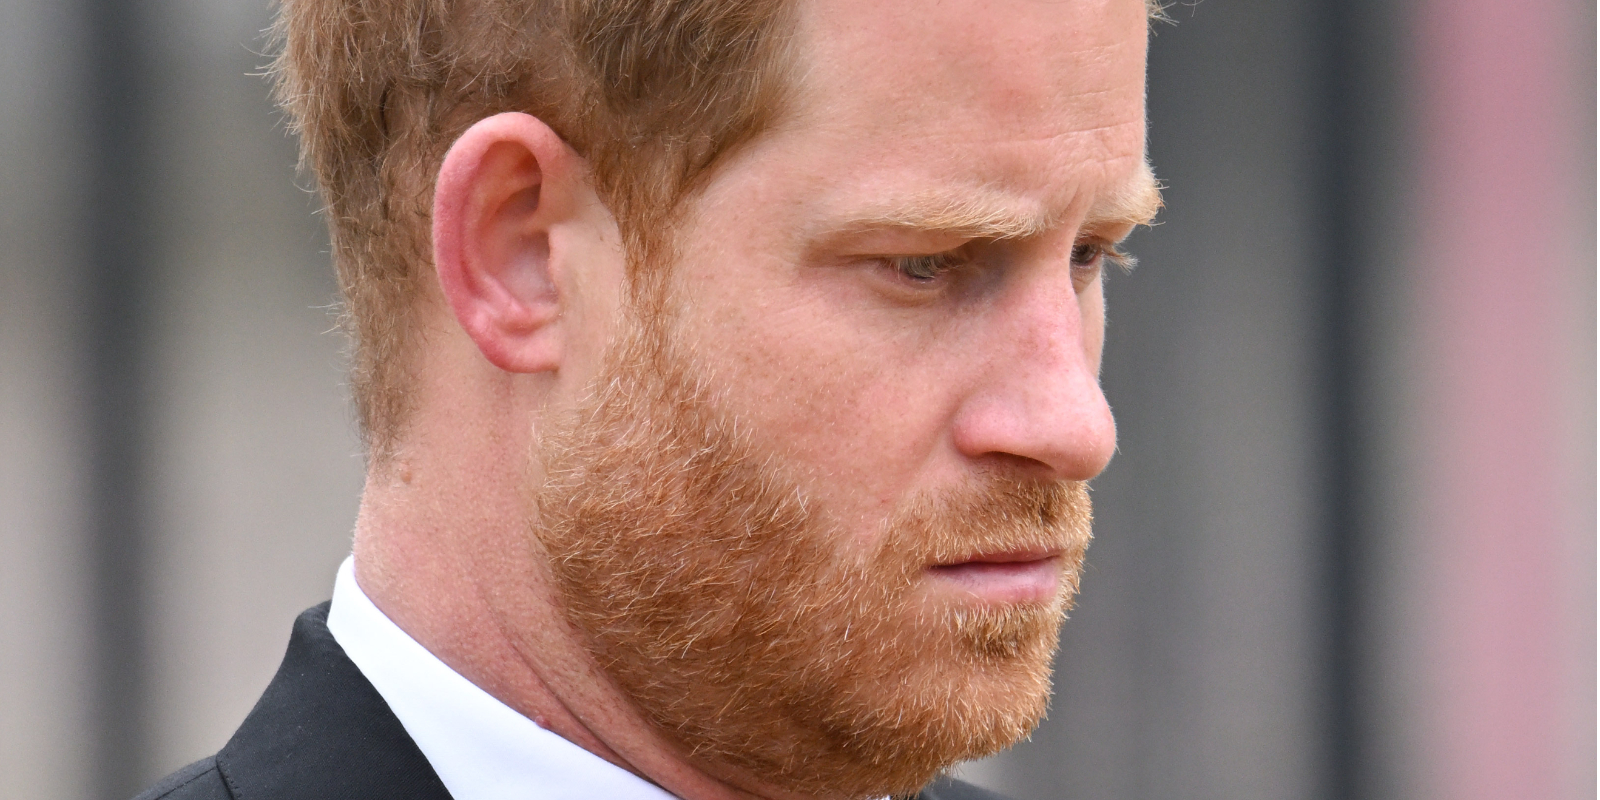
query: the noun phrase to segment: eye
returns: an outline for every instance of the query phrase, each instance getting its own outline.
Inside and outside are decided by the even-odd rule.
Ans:
[[[1106,253],[1105,245],[1098,243],[1079,243],[1074,246],[1071,255],[1071,260],[1074,268],[1091,268],[1097,265]]]
[[[932,283],[963,264],[963,260],[955,251],[930,255],[891,257],[886,260],[893,269],[902,276],[915,283]]]
[[[1107,261],[1126,270],[1131,269],[1135,262],[1133,258],[1113,243],[1105,242],[1080,242],[1074,246],[1071,255],[1072,266],[1076,270],[1092,272],[1102,267]]]

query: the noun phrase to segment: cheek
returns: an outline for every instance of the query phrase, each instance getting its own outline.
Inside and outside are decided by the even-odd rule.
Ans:
[[[740,416],[748,420],[757,443],[799,470],[826,512],[850,530],[870,531],[908,490],[940,443],[951,411],[938,390],[939,366],[931,363],[927,348],[907,335],[873,328],[827,310],[837,308],[806,291],[788,295],[782,308],[750,302],[708,330],[706,354],[716,362],[717,381]]]
[[[1099,373],[1105,335],[1105,303],[1103,287],[1104,276],[1101,276],[1079,293],[1078,298],[1082,328],[1082,339],[1086,357],[1096,373]]]

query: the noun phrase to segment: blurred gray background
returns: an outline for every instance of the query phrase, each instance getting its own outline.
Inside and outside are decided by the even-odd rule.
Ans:
[[[1133,238],[1138,269],[1109,277],[1110,329],[1103,380],[1119,420],[1120,454],[1095,487],[1098,526],[1079,606],[1066,628],[1051,716],[1031,741],[962,773],[1022,799],[1593,798],[1595,791],[1595,318],[1594,5],[1560,1],[1208,0],[1175,6],[1151,42],[1151,155],[1169,191],[1160,225]],[[329,596],[334,569],[346,553],[364,469],[345,393],[325,231],[261,76],[265,0],[0,0],[0,736],[0,798],[116,798],[220,747],[275,671],[294,615]]]

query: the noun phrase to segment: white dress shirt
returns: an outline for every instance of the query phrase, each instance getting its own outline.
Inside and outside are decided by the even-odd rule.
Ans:
[[[673,795],[544,728],[488,694],[442,662],[384,615],[356,584],[352,560],[347,558],[338,571],[327,624],[336,641],[380,694],[456,800],[674,800]]]

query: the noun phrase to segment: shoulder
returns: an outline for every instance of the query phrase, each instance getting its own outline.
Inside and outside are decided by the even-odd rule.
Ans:
[[[1010,800],[1004,796],[965,782],[946,777],[934,782],[917,795],[916,800]]]
[[[198,761],[171,774],[137,796],[134,800],[233,800],[233,795],[229,790],[213,756]]]
[[[326,626],[327,603],[304,612],[296,621],[283,662],[258,703],[232,737],[216,755],[180,770],[139,796],[135,800],[235,800],[239,798],[287,800],[451,800],[447,790],[383,698],[345,654]]]

